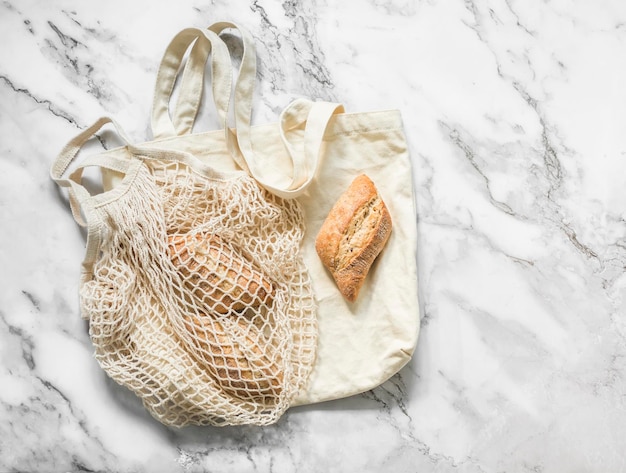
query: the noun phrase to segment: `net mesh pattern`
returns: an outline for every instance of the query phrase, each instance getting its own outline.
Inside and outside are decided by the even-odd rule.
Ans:
[[[309,275],[299,254],[304,219],[298,201],[281,199],[265,191],[250,177],[242,173],[226,180],[212,179],[180,162],[148,161],[140,169],[128,191],[118,199],[98,208],[106,229],[93,278],[81,287],[81,304],[84,316],[90,320],[90,334],[98,361],[111,378],[134,391],[153,416],[168,426],[205,425],[269,424],[275,422],[306,383],[315,359],[317,336],[314,299]]]

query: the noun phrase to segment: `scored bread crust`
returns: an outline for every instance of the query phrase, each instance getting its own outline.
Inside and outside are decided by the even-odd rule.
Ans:
[[[331,273],[342,295],[350,302],[355,302],[372,264],[385,245],[390,235],[392,227],[391,217],[374,184],[368,176],[363,174],[356,177],[349,187],[339,198],[329,213],[316,238],[316,250],[322,262]]]

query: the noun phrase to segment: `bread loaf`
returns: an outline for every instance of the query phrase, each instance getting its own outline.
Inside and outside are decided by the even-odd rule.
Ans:
[[[250,261],[216,235],[199,233],[190,233],[181,235],[171,235],[168,239],[168,252],[171,260],[181,276],[187,289],[204,303],[205,307],[223,314],[233,311],[239,312],[249,307],[257,308],[262,304],[271,306],[274,295],[273,283]]]
[[[372,264],[385,245],[391,233],[392,223],[390,215],[373,182],[363,173],[355,179],[331,209],[316,238],[316,250],[322,262],[331,273],[342,295],[350,302],[355,302]]]
[[[273,398],[280,394],[283,382],[283,373],[275,351],[267,352],[270,346],[263,343],[263,335],[254,325],[240,318],[231,316],[219,318],[203,315],[195,317],[184,317],[185,326],[190,335],[197,357],[226,392],[243,399]]]
[[[242,399],[275,399],[282,389],[283,373],[279,365],[280,359],[274,349],[255,322],[263,322],[260,309],[262,305],[269,309],[273,302],[275,290],[271,280],[231,245],[226,244],[218,235],[199,233],[168,236],[168,254],[182,279],[186,290],[200,301],[201,309],[208,311],[195,316],[187,315],[182,318],[187,332],[182,338],[190,341],[192,353],[225,391]],[[250,308],[254,309],[253,318],[249,320],[242,312]]]

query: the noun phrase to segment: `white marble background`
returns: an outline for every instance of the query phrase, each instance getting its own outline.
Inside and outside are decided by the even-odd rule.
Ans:
[[[620,0],[583,1],[462,0],[274,1],[156,1],[2,0],[0,14],[0,287],[0,471],[67,472],[81,471],[466,472],[626,472],[626,3]],[[418,200],[419,270],[423,316],[419,344],[413,361],[389,382],[371,392],[342,401],[291,410],[273,427],[170,429],[155,423],[132,396],[109,382],[93,360],[86,324],[78,315],[77,284],[84,239],[47,173],[51,162],[64,143],[101,114],[113,115],[137,142],[148,138],[149,111],[156,68],[165,45],[184,26],[205,26],[225,18],[245,25],[257,39],[262,80],[256,122],[275,121],[279,110],[298,95],[342,101],[350,112],[398,107],[402,112],[411,149]],[[200,127],[215,127],[209,113]]]

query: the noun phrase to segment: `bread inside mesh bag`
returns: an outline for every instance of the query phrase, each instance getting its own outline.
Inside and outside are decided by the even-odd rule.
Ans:
[[[254,324],[250,325],[240,318],[227,317],[219,319],[204,314],[197,317],[185,317],[185,326],[191,336],[196,352],[201,360],[224,390],[241,399],[262,399],[266,402],[270,401],[280,394],[284,377],[280,359],[275,351],[272,351],[263,336]]]
[[[272,331],[272,308],[276,294],[273,282],[252,262],[233,246],[227,243],[217,235],[191,232],[183,235],[172,235],[168,237],[168,253],[182,280],[185,291],[194,300],[186,300],[197,308],[197,313],[187,314],[182,318],[192,353],[212,375],[225,391],[242,399],[263,399],[267,401],[280,395],[284,377],[279,347]]]
[[[225,314],[233,310],[239,312],[249,308],[257,308],[262,305],[271,306],[275,291],[272,282],[251,262],[232,246],[223,241],[218,235],[210,235],[203,233],[190,233],[182,235],[173,235],[168,238],[168,251],[171,259],[183,279],[185,286],[205,304],[209,310]]]

